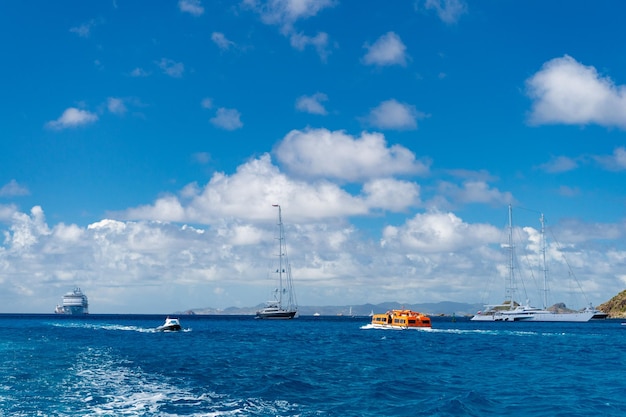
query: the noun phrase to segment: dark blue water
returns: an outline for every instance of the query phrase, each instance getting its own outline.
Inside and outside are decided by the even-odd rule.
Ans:
[[[482,323],[434,317],[432,331],[363,329],[370,319],[342,317],[323,318],[303,317],[290,321],[261,321],[248,317],[210,316],[181,316],[184,332],[160,333],[152,330],[163,322],[164,316],[95,316],[81,317],[0,315],[2,361],[0,367],[0,416],[497,416],[626,416],[626,327],[613,320],[585,323]]]

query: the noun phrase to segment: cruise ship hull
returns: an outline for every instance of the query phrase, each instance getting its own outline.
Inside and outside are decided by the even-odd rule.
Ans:
[[[63,298],[63,302],[62,305],[57,305],[55,309],[55,314],[78,315],[83,315],[88,314],[88,298],[78,287],[72,291],[65,294]]]

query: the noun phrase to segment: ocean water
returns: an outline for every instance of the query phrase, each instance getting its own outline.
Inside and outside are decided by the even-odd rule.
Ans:
[[[503,416],[626,416],[626,326],[615,320],[578,323],[476,323],[469,320],[434,317],[432,330],[384,330],[368,328],[369,317],[302,317],[289,321],[260,321],[247,316],[180,316],[183,332],[160,333],[153,330],[164,321],[165,316],[125,315],[92,315],[85,317],[42,315],[0,315],[2,334],[0,338],[0,416]]]

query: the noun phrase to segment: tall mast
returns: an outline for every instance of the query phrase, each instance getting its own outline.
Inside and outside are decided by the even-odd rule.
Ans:
[[[278,297],[279,304],[282,308],[282,294],[283,290],[282,277],[283,272],[284,240],[283,228],[281,210],[281,206],[277,204],[272,205],[278,208],[278,218],[279,238],[278,236],[279,244],[279,271],[278,269],[279,275],[279,299]]]
[[[512,211],[512,205],[509,203],[508,218],[509,216],[508,235],[509,263],[509,280],[508,284],[509,300],[510,304],[509,306],[511,310],[514,309],[513,303],[514,285],[514,257],[513,234]]]
[[[541,249],[543,264],[543,286],[544,300],[544,304],[543,308],[546,309],[548,304],[547,295],[548,292],[547,281],[548,272],[546,260],[546,249],[545,226],[545,220],[542,212],[540,217],[541,229]]]

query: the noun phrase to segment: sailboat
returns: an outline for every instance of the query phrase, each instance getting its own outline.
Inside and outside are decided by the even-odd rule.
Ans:
[[[513,238],[512,207],[513,206],[509,205],[508,224],[508,243],[506,246],[509,252],[509,274],[507,283],[508,287],[506,291],[507,297],[504,303],[497,305],[486,305],[484,311],[480,311],[470,319],[473,321],[525,321],[548,322],[588,322],[594,315],[593,311],[585,310],[577,312],[572,312],[560,313],[547,310],[547,277],[546,258],[545,225],[543,213],[540,218],[541,226],[542,248],[543,268],[544,300],[544,308],[532,307],[527,299],[524,305],[519,304],[513,300],[515,286],[514,259],[515,259]]]
[[[297,304],[292,280],[291,269],[286,252],[286,245],[282,220],[281,206],[276,204],[272,206],[278,208],[278,235],[277,239],[279,243],[278,266],[276,272],[278,276],[278,288],[274,289],[273,300],[266,302],[265,307],[256,312],[256,318],[261,319],[291,319],[295,317],[297,312]]]

